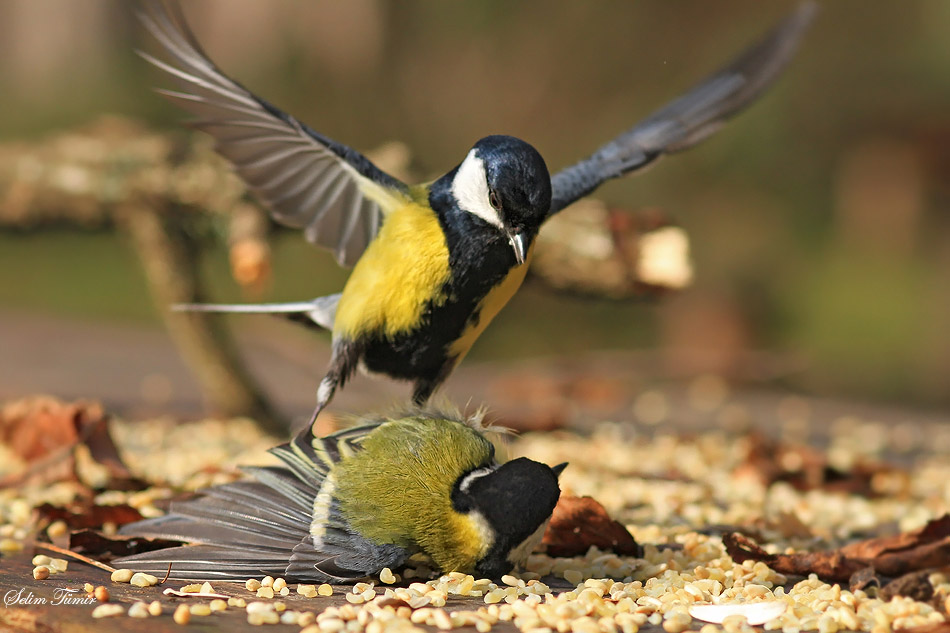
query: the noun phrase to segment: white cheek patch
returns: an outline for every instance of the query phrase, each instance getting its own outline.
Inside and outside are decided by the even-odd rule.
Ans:
[[[499,214],[491,205],[489,201],[489,192],[484,161],[478,157],[473,148],[468,154],[459,167],[452,183],[451,191],[461,209],[478,217],[490,224],[499,228],[503,228],[503,223]]]
[[[473,510],[466,514],[471,519],[472,523],[479,535],[480,542],[482,543],[482,550],[479,555],[479,558],[483,557],[488,551],[494,543],[495,536],[495,532],[482,513],[476,510]]]
[[[465,476],[459,484],[459,488],[461,492],[468,492],[468,490],[474,481],[479,478],[483,477],[492,473],[496,469],[487,467],[485,468],[480,468],[472,471]]]

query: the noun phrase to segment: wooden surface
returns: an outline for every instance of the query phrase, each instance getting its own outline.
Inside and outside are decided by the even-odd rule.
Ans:
[[[46,600],[46,604],[0,606],[0,633],[73,633],[88,632],[105,633],[171,631],[226,631],[236,633],[247,631],[277,630],[298,631],[299,625],[264,625],[278,628],[264,628],[248,624],[245,608],[234,607],[208,616],[193,616],[186,628],[173,623],[172,614],[179,604],[208,603],[209,599],[166,596],[162,592],[166,586],[179,589],[187,582],[173,581],[151,587],[139,588],[126,583],[113,583],[107,572],[71,559],[67,571],[41,581],[33,579],[31,559],[34,552],[25,551],[20,554],[2,558],[0,570],[0,598],[20,592],[22,596]],[[85,597],[83,586],[87,583],[105,586],[111,594],[110,602],[122,604],[127,610],[134,602],[160,600],[164,613],[159,617],[131,618],[125,613],[114,617],[94,619],[91,612],[99,603],[92,601],[85,605],[54,604],[57,589],[77,590],[69,596],[73,599]],[[318,613],[328,607],[347,604],[344,594],[351,589],[347,586],[334,586],[334,596],[306,598],[296,593],[296,585],[291,585],[291,594],[272,600],[284,602],[288,610],[312,611]],[[258,599],[240,582],[213,582],[216,593],[243,598],[249,603]],[[446,603],[445,610],[473,610],[485,605],[481,598],[450,598]],[[574,588],[561,579],[545,578],[548,585],[561,591]],[[499,633],[512,633],[518,630],[512,624],[501,622],[492,628]],[[646,632],[660,627],[641,627]],[[458,630],[474,631],[473,626]]]

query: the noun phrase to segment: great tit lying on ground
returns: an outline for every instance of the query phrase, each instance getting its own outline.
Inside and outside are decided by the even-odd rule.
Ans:
[[[305,302],[256,305],[184,305],[179,309],[227,312],[281,313],[332,331],[332,359],[318,390],[315,417],[357,367],[414,382],[413,401],[422,405],[462,359],[483,330],[522,284],[535,235],[545,220],[610,179],[638,170],[665,154],[687,149],[712,134],[731,116],[752,102],[777,76],[791,58],[816,6],[803,5],[758,43],[715,74],[578,163],[550,176],[542,156],[529,144],[511,136],[491,135],[478,141],[460,164],[432,183],[409,186],[380,170],[360,153],[313,130],[228,78],[206,57],[175,6],[148,2],[141,20],[169,55],[168,63],[145,54],[146,59],[169,74],[181,91],[163,91],[166,96],[198,117],[195,126],[215,137],[218,152],[228,159],[278,222],[304,230],[307,241],[333,249],[340,265],[356,265],[341,293]]]
[[[496,579],[522,563],[539,542],[559,497],[558,476],[566,464],[552,467],[522,457],[499,465],[494,458],[494,447],[482,432],[478,418],[464,421],[440,414],[416,413],[408,416],[374,421],[318,439],[309,428],[271,452],[283,461],[283,466],[247,468],[257,481],[242,481],[208,488],[200,498],[172,504],[168,515],[124,526],[123,534],[180,540],[199,544],[152,551],[117,560],[113,565],[164,575],[171,563],[171,577],[179,579],[245,579],[251,576],[278,575],[297,581],[348,582],[403,565],[413,553],[424,552],[441,571],[463,571]]]

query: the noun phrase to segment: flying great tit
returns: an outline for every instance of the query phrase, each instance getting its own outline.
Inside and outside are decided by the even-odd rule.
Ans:
[[[321,438],[313,437],[312,426],[271,451],[283,462],[283,466],[246,468],[256,478],[208,488],[199,498],[172,504],[168,515],[123,526],[122,534],[179,540],[196,544],[157,550],[119,559],[114,566],[165,575],[171,564],[170,576],[177,579],[241,579],[265,575],[281,576],[300,582],[349,582],[403,565],[416,552],[427,554],[441,571],[462,571],[496,579],[521,564],[540,541],[560,494],[558,477],[566,464],[552,467],[523,457],[499,465],[477,418],[465,420],[442,414],[416,413],[406,416],[374,421]]]
[[[340,265],[356,265],[341,293],[297,303],[246,305],[187,304],[177,309],[220,312],[276,313],[332,331],[332,355],[326,375],[319,385],[314,419],[357,368],[414,382],[413,401],[422,405],[460,362],[479,335],[513,295],[525,277],[534,238],[545,220],[609,180],[640,169],[663,155],[689,148],[718,130],[728,118],[755,100],[789,62],[816,8],[806,3],[731,63],[581,161],[550,176],[543,157],[529,144],[512,136],[492,135],[477,141],[458,165],[432,183],[410,186],[384,172],[358,152],[315,131],[224,75],[203,53],[175,4],[148,2],[141,21],[167,52],[168,62],[143,54],[147,60],[170,75],[179,89],[162,93],[198,117],[193,125],[215,137],[217,152],[226,157],[279,223],[302,229],[307,241],[333,250]]]

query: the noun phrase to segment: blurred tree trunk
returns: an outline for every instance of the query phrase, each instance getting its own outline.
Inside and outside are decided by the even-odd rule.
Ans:
[[[204,395],[213,411],[220,415],[249,417],[274,435],[286,435],[288,427],[268,402],[256,381],[252,378],[238,354],[233,340],[221,323],[221,316],[207,313],[171,313],[168,306],[177,303],[202,302],[197,261],[197,250],[194,240],[186,230],[190,214],[176,212],[172,204],[160,209],[161,204],[155,200],[154,206],[132,202],[121,205],[116,211],[116,218],[131,238],[146,274],[153,299],[159,309],[166,327],[184,359],[201,384]]]

